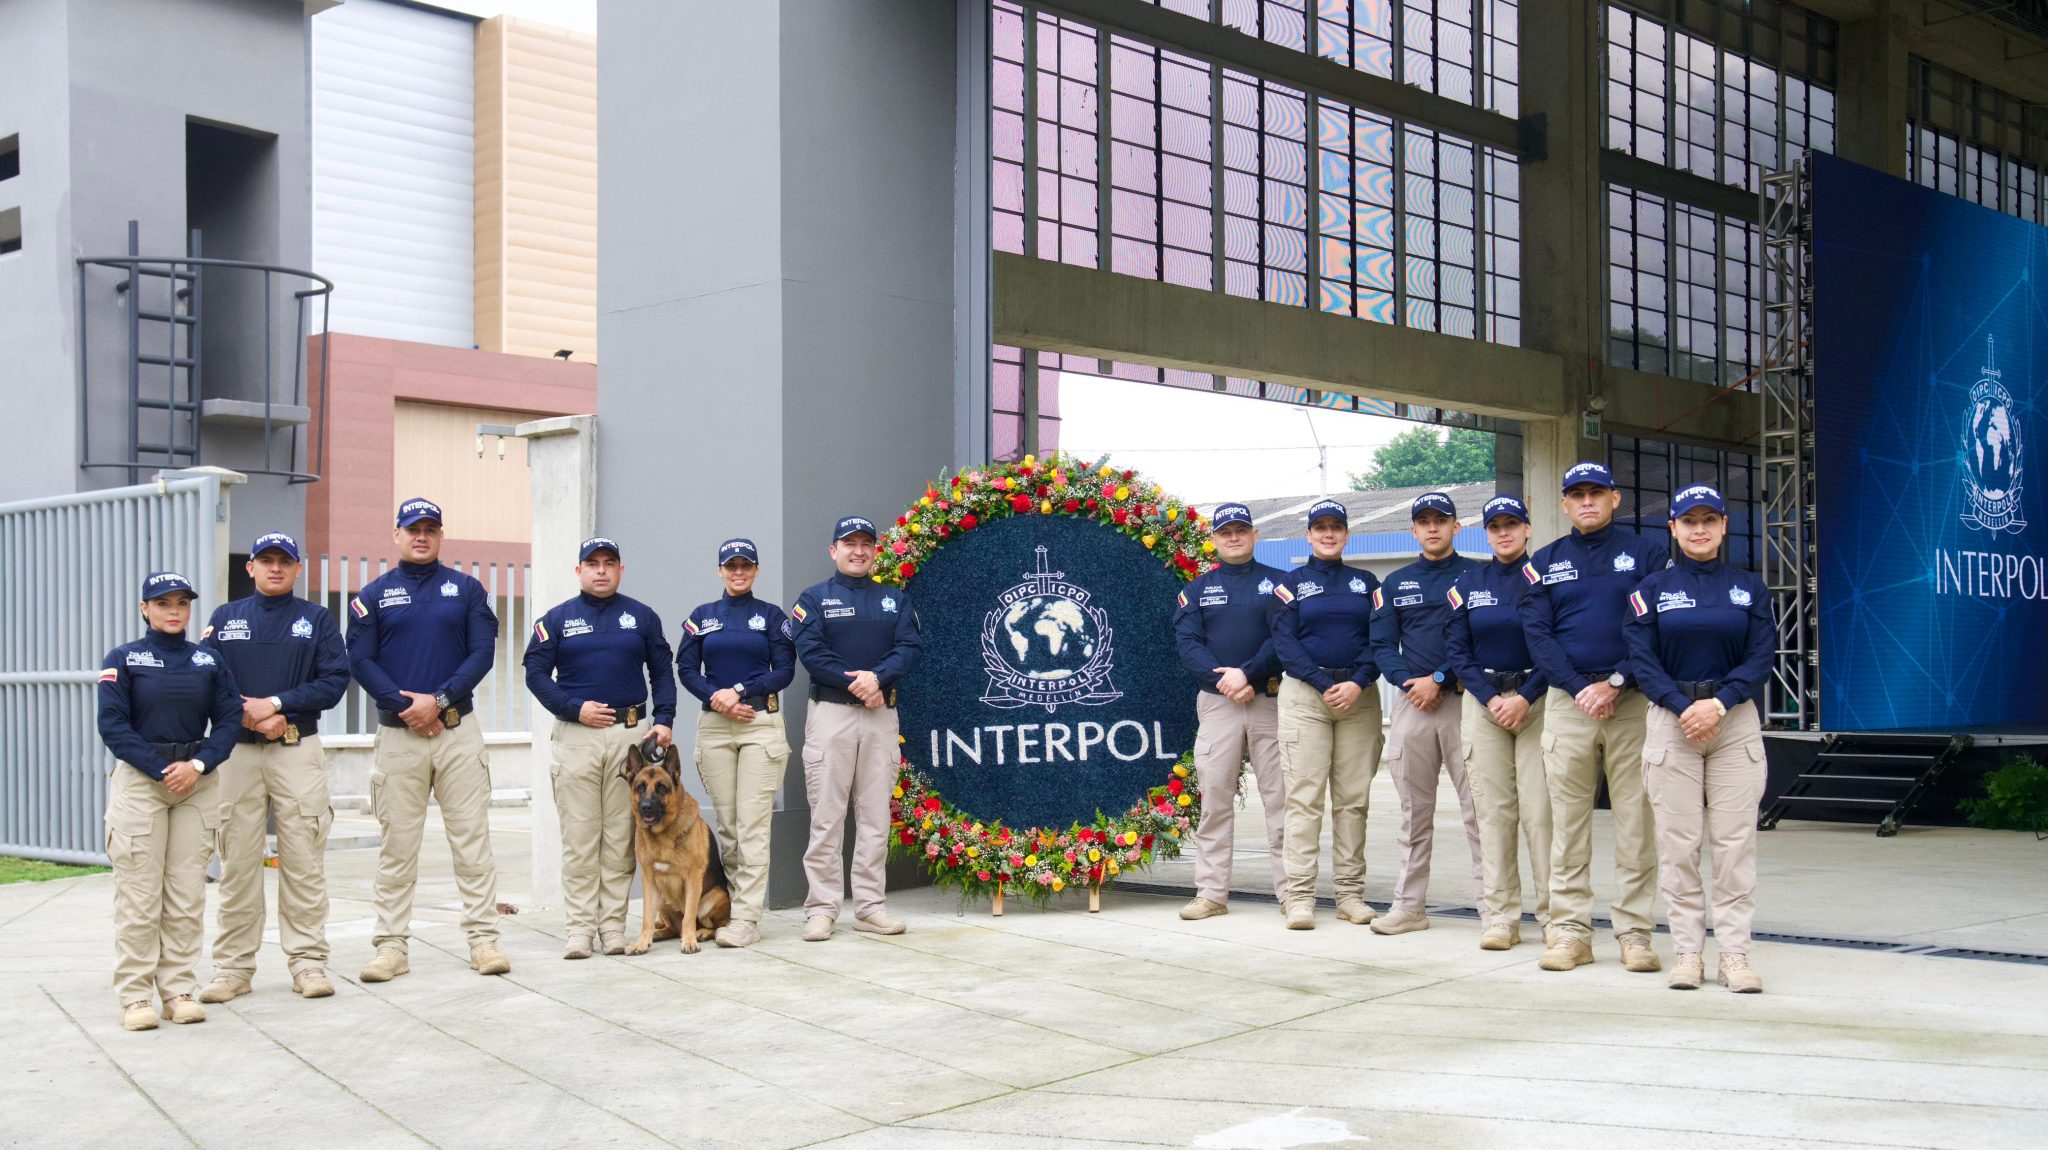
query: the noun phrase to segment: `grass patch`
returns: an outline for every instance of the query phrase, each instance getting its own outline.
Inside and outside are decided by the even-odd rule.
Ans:
[[[42,881],[80,876],[105,872],[110,868],[94,866],[76,866],[5,856],[0,856],[0,884]]]

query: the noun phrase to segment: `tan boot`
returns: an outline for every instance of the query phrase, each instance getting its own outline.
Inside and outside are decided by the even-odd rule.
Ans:
[[[1285,909],[1285,919],[1286,927],[1291,930],[1310,930],[1315,928],[1314,904],[1311,900],[1301,899],[1289,902]]]
[[[1179,912],[1179,919],[1190,921],[1196,921],[1228,914],[1228,905],[1204,898],[1196,897],[1183,906]]]
[[[1539,968],[1549,971],[1568,971],[1580,966],[1590,964],[1595,960],[1590,943],[1560,931],[1555,935],[1551,944],[1539,960]]]
[[[363,983],[382,983],[409,972],[409,959],[407,950],[387,946],[378,948],[374,957],[360,972],[359,977]]]
[[[566,960],[577,960],[590,958],[593,953],[593,938],[587,933],[575,932],[567,936],[562,957]]]
[[[624,954],[627,944],[625,931],[618,929],[600,931],[600,939],[602,954],[614,956]]]
[[[248,981],[238,976],[224,973],[215,975],[201,991],[198,997],[201,1003],[215,1004],[228,1002],[235,998],[251,993],[252,987]]]
[[[1348,896],[1338,899],[1335,911],[1337,917],[1346,922],[1359,925],[1369,924],[1379,917],[1378,913],[1360,897]]]
[[[123,1009],[122,1020],[123,1029],[131,1031],[140,1031],[157,1029],[159,1023],[157,1014],[151,1003],[145,999],[127,1004]]]
[[[1763,981],[1760,975],[1749,966],[1746,953],[1722,952],[1719,956],[1717,981],[1734,993],[1760,993],[1763,989]]]
[[[1505,951],[1511,949],[1522,941],[1518,924],[1510,923],[1496,923],[1484,929],[1479,945],[1481,950],[1496,951]]]
[[[760,932],[757,923],[740,920],[736,920],[718,928],[715,932],[713,940],[717,946],[725,948],[743,948],[751,945],[759,940]]]
[[[512,968],[509,959],[494,942],[484,942],[472,946],[470,953],[470,964],[473,970],[482,975],[501,975],[510,973]]]
[[[331,997],[334,993],[334,988],[326,972],[321,969],[314,968],[301,971],[293,977],[293,989],[299,996],[309,999]]]
[[[1667,983],[1670,989],[1687,990],[1695,990],[1701,986],[1704,978],[1702,956],[1696,952],[1681,952],[1677,956]]]
[[[161,1017],[165,1020],[181,1025],[194,1024],[204,1022],[206,1018],[206,1013],[201,1005],[190,995],[179,995],[164,1001]]]
[[[835,921],[830,915],[816,914],[806,918],[802,936],[803,940],[809,942],[825,941],[831,938],[835,930]]]
[[[1420,911],[1395,908],[1372,923],[1370,929],[1377,934],[1390,936],[1429,929],[1430,924],[1427,915]]]
[[[1640,932],[1630,932],[1617,936],[1625,969],[1631,972],[1656,972],[1662,969],[1660,960],[1653,948],[1648,935]]]
[[[900,935],[907,931],[907,925],[890,915],[884,910],[874,910],[862,915],[857,916],[853,925],[856,931],[885,935]]]

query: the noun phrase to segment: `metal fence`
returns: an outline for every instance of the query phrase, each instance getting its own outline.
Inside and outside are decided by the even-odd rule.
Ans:
[[[0,853],[72,863],[106,863],[102,825],[108,774],[115,762],[97,737],[97,674],[107,651],[144,633],[137,606],[140,580],[153,570],[178,570],[193,581],[202,605],[218,602],[219,535],[225,511],[219,479],[205,476],[0,505]]]
[[[450,563],[450,567],[470,574],[483,584],[500,625],[494,667],[475,693],[475,714],[485,733],[524,732],[530,729],[529,698],[524,685],[521,659],[533,616],[529,601],[530,565]],[[305,565],[297,592],[310,601],[325,605],[346,633],[348,617],[347,600],[369,582],[388,571],[391,560],[322,555]],[[322,734],[373,734],[377,727],[375,708],[363,688],[352,680],[341,704],[321,717]]]

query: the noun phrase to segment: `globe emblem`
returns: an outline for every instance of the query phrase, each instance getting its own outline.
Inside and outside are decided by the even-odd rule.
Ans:
[[[1962,514],[1963,523],[1975,528],[1997,532],[2021,530],[2027,525],[2021,515],[2023,460],[2021,426],[2012,398],[1995,366],[1995,338],[1987,337],[1986,363],[1970,394],[1965,416],[1961,457],[1963,485],[1969,505]]]
[[[1082,606],[1071,598],[1058,595],[1035,595],[1012,602],[1001,618],[1006,662],[1027,678],[1036,681],[1055,681],[1070,678],[1083,670],[1095,656],[1099,640],[1097,629]]]

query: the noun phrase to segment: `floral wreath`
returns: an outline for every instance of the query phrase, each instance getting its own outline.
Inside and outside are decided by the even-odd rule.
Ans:
[[[998,821],[985,823],[946,801],[906,757],[901,757],[891,805],[891,854],[922,860],[936,885],[957,887],[965,898],[989,897],[999,909],[1006,889],[1041,903],[1070,886],[1098,890],[1124,871],[1148,866],[1158,857],[1176,857],[1201,817],[1200,799],[1192,781],[1192,754],[1183,754],[1166,780],[1125,812],[1112,818],[1098,811],[1091,823],[1014,829]],[[880,542],[883,561],[873,577],[879,583],[904,587],[949,538],[996,519],[1032,515],[1082,517],[1124,531],[1184,580],[1196,578],[1215,550],[1199,512],[1133,472],[1055,452],[1041,461],[1033,456],[960,473],[927,488],[894,522]]]

